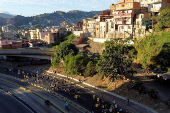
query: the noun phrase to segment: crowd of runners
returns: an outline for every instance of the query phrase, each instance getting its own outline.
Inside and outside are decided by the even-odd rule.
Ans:
[[[28,72],[30,71],[28,70],[24,70],[20,69],[22,70],[18,70],[17,74],[19,75],[17,76],[26,80],[29,80],[29,78],[33,78],[34,82],[36,82],[38,84],[43,84],[43,82],[46,82],[52,88],[50,89],[54,91],[63,90],[66,95],[70,95],[70,94],[74,95],[73,99],[74,97],[75,102],[79,102],[80,101],[79,98],[81,98],[81,93],[79,89],[78,90],[76,84],[72,84],[70,79],[67,78],[65,79],[60,80],[55,77],[57,76],[52,75],[46,73],[46,71],[42,71],[42,69],[41,69],[35,73]],[[118,109],[118,106],[114,99],[112,103],[105,102],[103,96],[100,97],[94,94],[93,94],[91,98],[93,99],[93,103],[89,103],[91,104],[91,112],[94,113],[122,113],[123,111],[123,109],[119,107]],[[10,71],[8,72],[13,72],[14,69],[12,68],[4,68],[4,72]],[[68,108],[68,104],[66,101],[66,108]],[[129,104],[129,99],[127,99],[127,103]],[[127,113],[127,111],[125,112]],[[79,81],[80,83],[80,80]]]

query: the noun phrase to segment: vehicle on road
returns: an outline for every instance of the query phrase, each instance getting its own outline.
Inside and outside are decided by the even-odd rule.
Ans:
[[[170,72],[166,72],[168,73],[159,74],[156,76],[160,79],[162,80],[160,81],[164,80],[168,80],[169,79],[170,81]]]
[[[158,69],[150,70],[150,72],[151,74],[156,76],[157,78],[161,77],[159,76],[167,72],[166,70],[161,70],[160,68],[156,68]]]
[[[50,105],[50,101],[49,100],[45,100],[45,104],[48,105]]]

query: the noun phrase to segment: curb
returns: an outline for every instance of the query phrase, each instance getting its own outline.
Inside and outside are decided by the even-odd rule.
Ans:
[[[90,84],[83,82],[82,83],[86,85],[94,88],[109,94],[122,99],[126,101],[126,98],[116,94],[110,92],[102,89],[94,86]],[[142,104],[135,101],[131,100],[132,103],[142,107],[153,113],[159,113],[154,110]],[[61,75],[63,74],[55,73],[58,75],[63,77],[67,77],[66,75]],[[76,81],[80,81],[72,77],[68,77],[69,78],[75,80]],[[54,74],[53,72],[49,71],[46,72]]]

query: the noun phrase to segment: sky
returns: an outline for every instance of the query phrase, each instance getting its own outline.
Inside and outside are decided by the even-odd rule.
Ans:
[[[110,9],[111,4],[115,3],[121,0],[0,0],[0,13],[9,13],[15,15],[30,16],[34,16],[39,14],[50,13],[54,12],[55,11],[62,11],[67,12],[71,10],[75,10],[90,11],[98,11],[108,9]]]

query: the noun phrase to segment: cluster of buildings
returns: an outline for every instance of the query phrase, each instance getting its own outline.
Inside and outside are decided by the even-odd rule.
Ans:
[[[115,4],[112,4],[110,7],[110,11],[106,11],[102,12],[101,13],[99,16],[95,16],[92,18],[83,19],[83,32],[87,32],[91,34],[91,38],[125,38],[130,36],[134,36],[139,37],[145,35],[148,33],[152,32],[151,26],[153,25],[155,21],[150,19],[150,18],[158,15],[159,13],[158,11],[167,7],[169,7],[170,9],[170,0],[121,0],[123,1],[119,1]]]
[[[41,43],[41,44],[48,45],[49,45],[56,42],[58,37],[66,34],[67,32],[68,31],[72,31],[72,29],[67,29],[64,27],[54,26],[50,28],[46,27],[48,28],[32,30],[25,31],[23,30],[14,31],[16,30],[9,30],[7,26],[3,26],[2,28],[2,32],[0,32],[0,48],[5,49],[13,49],[25,47],[32,47],[36,46]]]
[[[121,0],[123,1],[119,1],[115,4],[112,4],[109,11],[107,11],[101,12],[101,14],[92,18],[83,19],[83,22],[79,22],[75,23],[72,27],[67,27],[69,26],[65,22],[61,23],[60,28],[59,26],[55,26],[48,28],[48,27],[43,29],[29,30],[26,31],[22,30],[15,31],[13,30],[9,30],[7,26],[3,26],[2,28],[2,32],[0,32],[0,48],[16,48],[32,46],[36,45],[36,43],[40,42],[46,45],[50,44],[55,43],[60,36],[64,35],[69,31],[74,32],[72,33],[78,36],[79,36],[79,40],[83,40],[85,36],[86,37],[92,38],[97,40],[101,39],[120,38],[125,38],[130,36],[137,37],[142,37],[147,34],[152,32],[152,27],[154,24],[154,19],[151,20],[151,16],[153,18],[159,14],[158,10],[168,7],[170,8],[170,0]],[[78,46],[82,42],[78,41],[75,41],[77,42],[73,42]],[[83,45],[82,48],[84,47]]]

